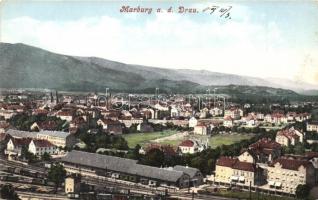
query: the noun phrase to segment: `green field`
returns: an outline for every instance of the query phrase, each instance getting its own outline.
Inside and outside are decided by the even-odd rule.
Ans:
[[[137,144],[140,144],[142,146],[144,146],[152,140],[165,137],[172,135],[176,133],[176,131],[172,130],[165,130],[167,131],[149,133],[141,133],[127,134],[123,135],[123,136],[127,141],[130,148],[134,148]]]
[[[169,139],[161,141],[160,140],[160,144],[168,144],[174,146],[178,146],[182,141],[183,140],[190,138],[197,139],[203,141],[209,140],[209,144],[212,148],[216,148],[218,146],[225,145],[229,145],[240,141],[245,139],[249,139],[254,136],[252,135],[254,134],[225,134],[221,135],[216,135],[211,137],[196,135],[191,135],[184,138],[180,138],[171,140]],[[144,146],[148,144],[153,140],[166,137],[173,135],[177,133],[177,131],[172,130],[168,130],[166,131],[150,133],[145,133],[127,134],[122,136],[127,140],[127,141],[130,148],[134,148],[137,144]]]
[[[209,139],[209,143],[212,148],[215,148],[222,145],[230,145],[234,143],[239,142],[239,141],[252,138],[255,135],[251,134],[227,134],[225,135],[217,135],[213,136]]]

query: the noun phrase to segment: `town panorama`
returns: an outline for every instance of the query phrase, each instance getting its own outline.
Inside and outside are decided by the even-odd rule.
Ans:
[[[85,200],[311,200],[318,199],[318,47],[318,9],[316,1],[221,1],[147,1],[104,0],[94,1],[0,0],[0,199],[17,200],[21,199],[54,200],[78,199]]]

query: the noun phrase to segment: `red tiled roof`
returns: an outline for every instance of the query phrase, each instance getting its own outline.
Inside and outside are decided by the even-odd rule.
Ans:
[[[194,146],[194,142],[191,140],[186,140],[182,142],[181,142],[179,146],[193,147]]]
[[[58,126],[56,122],[52,120],[47,120],[49,121],[46,121],[39,123],[38,124],[40,128],[40,129],[47,130],[56,130],[57,126]]]
[[[232,168],[232,167],[238,159],[234,158],[236,159],[228,157],[227,157],[221,157],[217,160],[216,165],[228,167]]]
[[[252,172],[256,171],[256,165],[252,163],[246,162],[242,162],[238,161],[236,162],[235,162],[232,168],[234,169],[238,169],[244,171],[248,171]]]
[[[223,157],[222,157],[218,159],[216,165],[227,167],[244,171],[248,171],[253,172],[256,170],[256,165],[252,163],[244,162],[239,161],[237,158]]]
[[[56,114],[59,116],[73,116],[73,113],[68,111],[60,111]]]
[[[252,149],[276,149],[281,148],[281,145],[278,143],[268,138],[263,138],[257,141],[257,142],[250,145],[249,148]]]
[[[310,161],[304,160],[291,159],[285,158],[280,158],[276,160],[275,160],[271,166],[273,166],[277,163],[279,163],[282,167],[284,169],[295,170],[299,170],[297,169],[301,166],[304,166],[306,168],[311,165],[312,165]]]
[[[33,140],[34,143],[36,147],[50,147],[55,146],[53,144],[46,140]]]
[[[45,109],[37,109],[33,111],[33,114],[36,115],[40,115],[40,114],[44,115],[48,114],[48,111]]]
[[[286,130],[282,130],[277,132],[277,136],[284,136],[290,139],[293,138],[297,139],[300,137],[296,134],[296,130],[294,129],[284,129]]]
[[[16,105],[10,105],[6,106],[6,109],[9,110],[23,110],[24,108],[24,106]]]
[[[12,142],[13,142],[14,146],[28,146],[32,139],[30,138],[11,138]]]

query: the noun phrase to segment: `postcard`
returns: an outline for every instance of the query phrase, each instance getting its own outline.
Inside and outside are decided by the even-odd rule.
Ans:
[[[315,0],[264,1],[160,0],[155,1],[147,0],[0,0],[0,197],[6,199],[26,199],[32,197],[39,199],[150,199],[271,199],[273,194],[276,199],[317,198],[318,144],[318,4]]]

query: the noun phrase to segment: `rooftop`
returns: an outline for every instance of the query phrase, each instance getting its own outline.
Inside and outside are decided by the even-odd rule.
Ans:
[[[137,164],[136,160],[129,159],[111,156],[85,152],[72,150],[74,151],[69,152],[66,156],[62,158],[62,162],[77,164],[90,167],[95,167],[101,169],[114,171],[138,175],[144,177],[148,177],[160,180],[163,180],[171,182],[175,182],[179,180],[184,173],[180,171],[171,170],[143,165]]]

